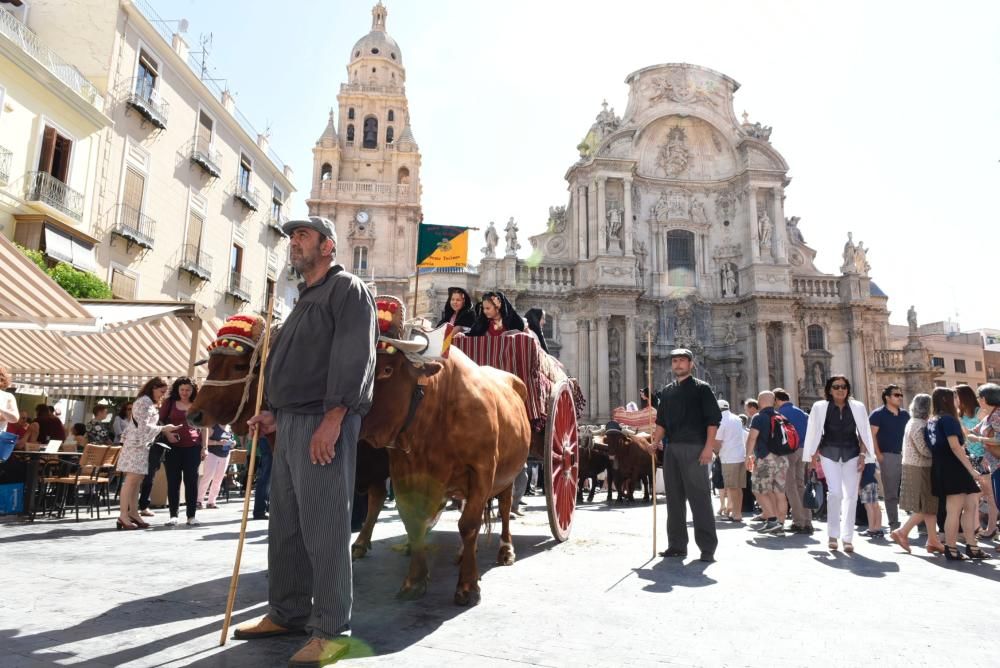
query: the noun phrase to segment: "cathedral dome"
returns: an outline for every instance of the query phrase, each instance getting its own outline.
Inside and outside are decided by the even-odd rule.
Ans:
[[[401,66],[403,61],[401,51],[395,40],[387,34],[385,27],[387,14],[387,10],[380,1],[372,10],[373,19],[371,31],[357,42],[351,50],[351,62],[363,58],[382,58]]]

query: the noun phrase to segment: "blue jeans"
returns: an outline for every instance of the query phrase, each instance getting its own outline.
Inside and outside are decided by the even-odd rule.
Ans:
[[[258,439],[258,451],[260,455],[254,491],[254,500],[253,517],[262,518],[269,512],[270,480],[272,464],[272,455],[267,437],[261,436]]]

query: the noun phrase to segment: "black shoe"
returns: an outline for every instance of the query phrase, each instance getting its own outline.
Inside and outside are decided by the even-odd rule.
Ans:
[[[253,515],[253,520],[265,520],[269,519],[269,515],[265,513],[266,514],[258,515],[257,514]]]
[[[672,548],[668,548],[667,550],[660,552],[660,556],[665,557],[675,557],[686,558],[687,554],[686,550],[680,550]]]
[[[715,562],[714,553],[702,552],[700,556],[699,561],[708,563]]]

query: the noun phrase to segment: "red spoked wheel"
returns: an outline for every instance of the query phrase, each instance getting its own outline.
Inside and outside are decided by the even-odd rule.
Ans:
[[[563,380],[554,386],[551,398],[545,432],[544,453],[544,469],[548,514],[552,535],[558,541],[563,542],[569,538],[576,501],[579,472],[579,447],[575,407],[570,384]]]

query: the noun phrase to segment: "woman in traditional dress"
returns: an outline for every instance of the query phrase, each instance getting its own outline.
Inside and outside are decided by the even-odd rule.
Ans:
[[[498,336],[508,332],[523,332],[525,328],[525,323],[502,292],[498,291],[491,291],[485,293],[480,304],[475,322],[468,333],[468,336]]]
[[[471,298],[467,291],[459,287],[448,287],[448,300],[445,305],[440,319],[436,326],[440,326],[446,323],[461,327],[470,328],[475,324],[476,317]]]
[[[120,493],[120,515],[117,521],[118,530],[144,528],[150,526],[139,517],[138,502],[139,486],[147,472],[149,446],[160,432],[172,433],[179,428],[174,425],[160,425],[158,407],[168,390],[168,383],[160,377],[153,377],[143,386],[133,404],[132,416],[122,436],[122,447],[117,465],[118,471],[124,475],[124,480]]]
[[[547,353],[549,352],[543,331],[546,321],[546,315],[544,310],[536,307],[528,310],[525,315],[525,319],[529,330],[534,333],[542,349]]]

